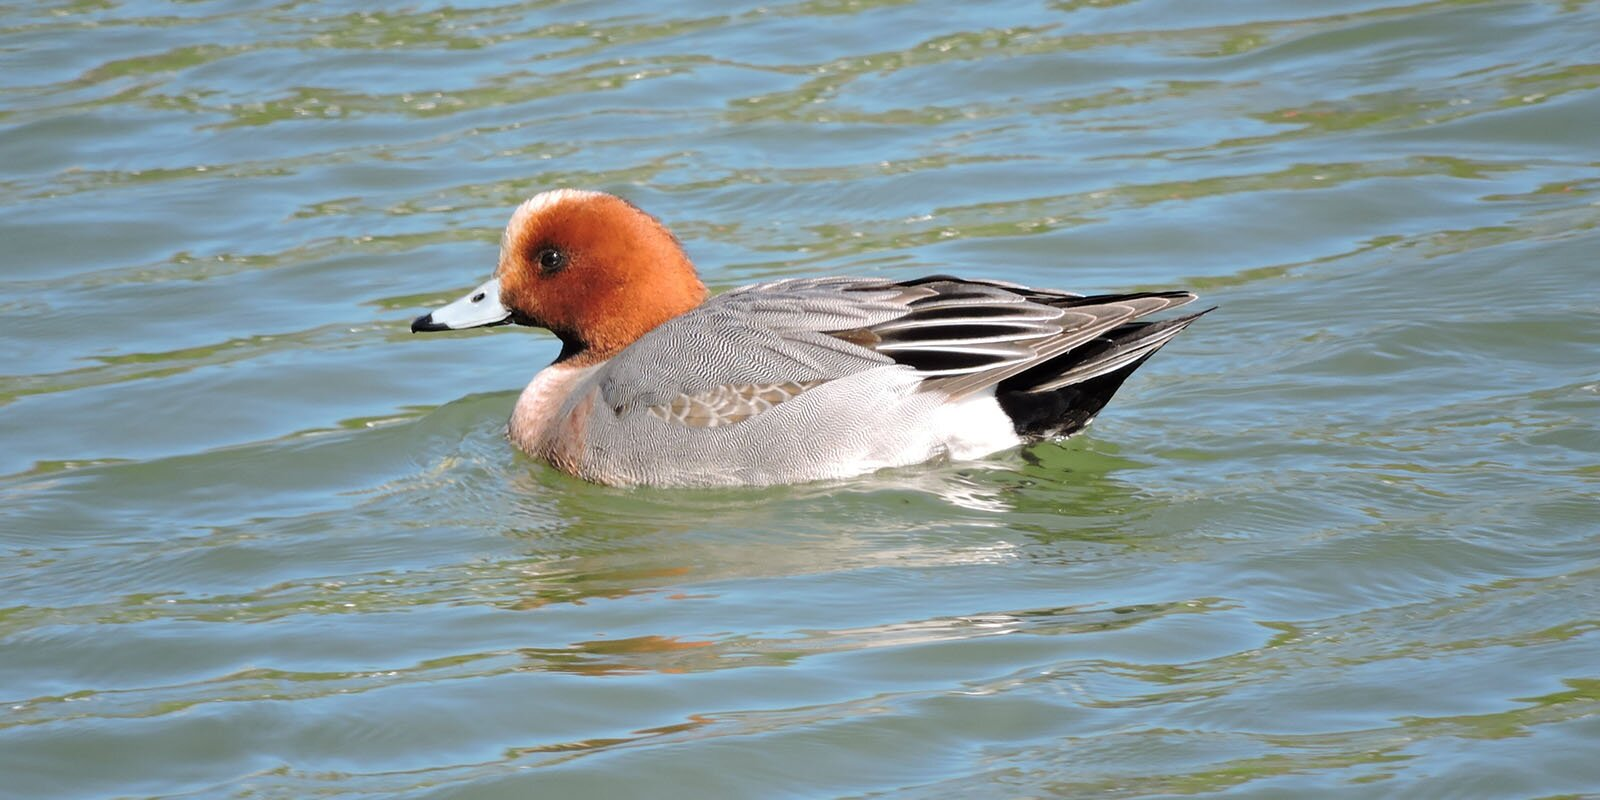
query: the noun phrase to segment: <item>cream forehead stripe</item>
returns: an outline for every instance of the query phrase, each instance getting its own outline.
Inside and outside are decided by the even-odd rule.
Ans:
[[[522,227],[533,216],[547,209],[564,202],[585,200],[603,197],[603,193],[594,191],[565,188],[542,192],[531,197],[518,206],[513,213],[502,235],[501,248],[501,261],[505,258],[512,231]]]

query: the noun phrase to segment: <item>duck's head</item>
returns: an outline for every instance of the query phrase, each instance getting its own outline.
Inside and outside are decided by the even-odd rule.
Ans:
[[[459,299],[412,321],[412,332],[460,329],[515,323],[547,328],[563,340],[562,359],[604,360],[658,325],[701,304],[707,291],[676,238],[659,221],[620,198],[601,192],[562,189],[537,194],[516,208],[503,235],[498,265],[494,277]]]

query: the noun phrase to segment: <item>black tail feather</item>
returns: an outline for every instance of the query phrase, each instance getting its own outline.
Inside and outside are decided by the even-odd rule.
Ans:
[[[1081,430],[1106,406],[1127,378],[1150,357],[1151,353],[1133,363],[1112,372],[1052,391],[1036,392],[1008,388],[1004,382],[997,387],[996,398],[1004,411],[1011,419],[1018,435],[1027,441],[1068,436]]]
[[[1107,404],[1126,379],[1178,332],[1207,311],[1169,320],[1128,323],[1109,331],[1103,336],[1028,370],[1005,379],[996,386],[996,398],[1013,423],[1018,435],[1028,440],[1068,436],[1084,428]],[[1082,380],[1073,379],[1074,373],[1084,375]]]

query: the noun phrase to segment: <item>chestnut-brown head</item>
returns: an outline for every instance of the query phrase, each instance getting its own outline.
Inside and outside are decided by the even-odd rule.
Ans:
[[[618,197],[604,193],[564,189],[537,194],[516,209],[505,231],[495,278],[463,298],[413,322],[412,330],[438,330],[515,322],[549,328],[564,341],[562,357],[596,361],[610,357],[658,325],[701,304],[707,291],[675,237],[659,221]]]

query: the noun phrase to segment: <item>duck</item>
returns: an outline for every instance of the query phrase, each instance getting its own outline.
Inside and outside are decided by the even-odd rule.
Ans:
[[[515,403],[505,433],[515,448],[568,474],[610,486],[703,487],[758,486],[850,478],[886,468],[975,459],[1036,442],[1064,438],[1085,429],[1135,370],[1208,310],[1154,321],[1145,318],[1193,302],[1197,295],[1183,290],[1085,295],[986,278],[801,277],[762,282],[711,295],[679,241],[664,223],[617,195],[573,188],[539,192],[515,208],[502,237],[494,276],[463,296],[410,322],[414,334],[514,324],[546,328],[561,341],[558,357],[532,378]]]

